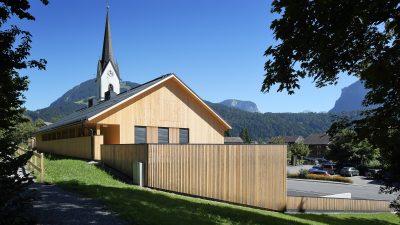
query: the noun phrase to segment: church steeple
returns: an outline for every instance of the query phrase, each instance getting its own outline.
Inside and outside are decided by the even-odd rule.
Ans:
[[[105,28],[104,38],[103,43],[102,56],[98,63],[96,85],[97,83],[97,96],[98,100],[104,100],[105,96],[105,92],[112,91],[118,94],[120,93],[120,77],[118,65],[115,60],[113,52],[112,43],[110,23],[109,12],[109,8],[107,5],[107,10]]]
[[[107,11],[105,28],[104,39],[103,43],[102,60],[103,65],[108,63],[110,61],[115,64],[113,54],[112,42],[110,25],[109,18],[109,8],[107,5]]]

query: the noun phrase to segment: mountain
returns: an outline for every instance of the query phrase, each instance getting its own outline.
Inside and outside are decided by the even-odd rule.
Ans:
[[[334,106],[329,112],[332,113],[337,113],[355,111],[359,111],[365,109],[365,107],[361,105],[364,98],[368,91],[364,86],[362,82],[358,81],[342,89],[342,91],[341,95],[337,101],[336,102]]]
[[[55,101],[51,103],[49,107],[44,108],[33,111],[28,110],[25,114],[34,120],[40,118],[46,121],[55,122],[61,118],[79,109],[86,107],[88,98],[96,95],[96,88],[95,79],[90,79],[74,87],[68,91]],[[128,81],[123,81],[125,82],[121,82],[121,92],[128,90],[139,85],[139,84]]]
[[[229,100],[225,100],[219,103],[220,104],[233,108],[236,108],[244,111],[251,112],[259,112],[259,111],[256,104],[254,102],[248,101],[244,101],[233,99],[227,99]]]

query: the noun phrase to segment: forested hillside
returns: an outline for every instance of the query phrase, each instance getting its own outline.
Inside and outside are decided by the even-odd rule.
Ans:
[[[231,132],[232,136],[238,136],[241,129],[246,128],[248,129],[253,140],[267,140],[271,137],[275,136],[298,135],[307,136],[313,133],[324,133],[330,126],[336,114],[326,113],[253,113],[227,107],[223,105],[214,103],[207,102],[216,112],[230,124],[233,128]],[[354,118],[357,116],[358,112],[350,112],[340,115],[345,115]]]

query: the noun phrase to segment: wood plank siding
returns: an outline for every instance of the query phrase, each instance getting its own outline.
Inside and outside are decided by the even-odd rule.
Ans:
[[[86,137],[81,137],[64,139],[45,141],[39,138],[37,140],[37,149],[43,152],[53,153],[55,154],[74,157],[87,159],[91,159],[92,154],[91,141],[91,136],[84,136]]]
[[[230,202],[275,210],[283,211],[286,206],[286,145],[204,145],[200,144],[190,145],[169,145],[150,144],[146,145],[102,145],[102,160],[108,165],[132,177],[132,164],[134,160],[144,160],[145,164],[145,185],[149,187],[193,195]],[[146,156],[146,149],[148,158],[142,158]]]
[[[102,161],[107,165],[121,172],[130,177],[132,177],[133,169],[133,165],[134,161],[140,161],[145,162],[145,166],[147,166],[147,158],[148,160],[147,152],[148,144],[124,144],[122,145],[101,145],[101,153]],[[145,183],[147,183],[147,178],[145,175]],[[147,171],[147,168],[144,169]]]
[[[189,128],[189,143],[214,144],[224,144],[223,133],[227,128],[211,113],[195,98],[187,92],[181,84],[175,78],[164,82],[150,90],[98,116],[89,122],[93,124],[118,125],[120,130],[119,132],[120,144],[130,144],[134,143],[134,126],[141,126],[148,127],[147,134],[147,143],[158,143],[158,138],[157,131],[158,127],[170,128],[170,143],[179,143],[179,128]]]
[[[389,204],[391,203],[388,201],[367,200],[351,199],[343,199],[331,198],[311,197],[307,197],[287,196],[287,210],[293,210],[302,212],[307,211],[342,211],[351,212],[349,211],[358,212],[386,212],[390,211]]]

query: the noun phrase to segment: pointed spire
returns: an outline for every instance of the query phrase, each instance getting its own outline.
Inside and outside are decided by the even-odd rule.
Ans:
[[[110,61],[114,64],[115,64],[114,60],[112,44],[111,32],[109,18],[109,6],[107,6],[107,12],[105,28],[104,40],[103,44],[102,59],[101,58],[103,66],[108,65],[106,64]]]

